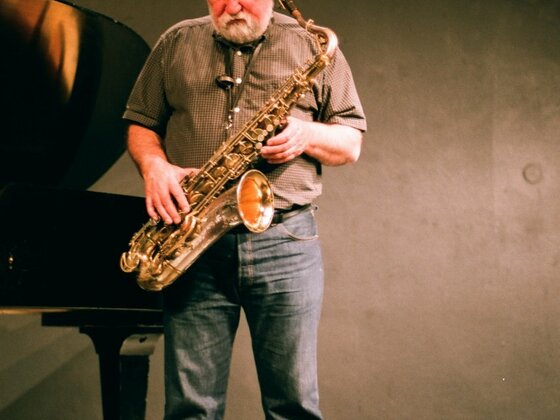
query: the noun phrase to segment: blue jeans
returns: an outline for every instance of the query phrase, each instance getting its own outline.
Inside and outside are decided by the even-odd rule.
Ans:
[[[238,228],[227,234],[201,256],[182,277],[164,291],[164,298],[166,419],[220,419],[224,416],[227,384],[233,344],[242,308],[248,322],[262,399],[262,405],[267,419],[320,419],[316,358],[317,336],[323,293],[323,264],[314,215],[311,209],[292,217],[260,234],[249,233]]]

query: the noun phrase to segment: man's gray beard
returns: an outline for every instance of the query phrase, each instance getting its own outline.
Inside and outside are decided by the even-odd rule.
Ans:
[[[246,14],[242,14],[237,17],[241,17],[245,20],[246,24],[240,24],[228,25],[227,23],[233,19],[230,17],[224,17],[215,21],[213,20],[215,28],[225,39],[237,44],[245,44],[254,41],[264,34],[270,20],[269,18],[260,22],[251,17]]]
[[[243,44],[251,42],[255,40],[263,34],[253,28],[245,25],[234,25],[220,30],[221,35],[228,40],[237,44]]]

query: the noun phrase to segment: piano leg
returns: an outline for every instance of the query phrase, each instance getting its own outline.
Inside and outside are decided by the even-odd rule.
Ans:
[[[128,373],[121,376],[120,412],[122,419],[135,419],[144,420],[146,409],[146,397],[148,388],[149,356],[121,356],[121,370]]]
[[[141,332],[138,327],[133,329],[113,327],[81,327],[80,332],[89,336],[93,342],[99,359],[103,413],[104,420],[143,420],[145,416],[149,363],[149,357],[153,352],[162,333],[160,327],[143,327]]]

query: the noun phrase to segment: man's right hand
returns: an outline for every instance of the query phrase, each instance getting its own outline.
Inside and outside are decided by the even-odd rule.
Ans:
[[[191,168],[183,168],[173,165],[162,159],[154,159],[144,171],[143,175],[145,184],[146,208],[149,216],[155,220],[161,219],[167,224],[175,223],[177,224],[181,222],[182,218],[179,211],[185,214],[191,210],[187,199],[181,187],[181,182],[185,177],[195,174],[198,170]]]
[[[144,180],[145,187],[146,207],[149,216],[155,220],[162,219],[166,224],[179,223],[183,220],[178,212],[187,213],[191,210],[188,201],[181,187],[181,181],[186,177],[197,173],[198,169],[190,168],[183,168],[169,163],[162,145],[162,139],[155,131],[139,125],[131,124],[128,129],[127,136],[127,148],[140,173]]]

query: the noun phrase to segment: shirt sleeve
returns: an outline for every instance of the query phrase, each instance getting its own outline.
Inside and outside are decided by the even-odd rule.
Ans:
[[[164,63],[165,39],[163,36],[158,42],[149,55],[134,85],[128,100],[123,117],[125,120],[142,125],[155,131],[162,135],[165,131],[166,126],[171,110],[166,98],[164,83]]]
[[[322,102],[320,108],[319,120],[323,122],[340,124],[352,127],[362,131],[367,131],[367,126],[366,119],[362,105],[357,91],[349,64],[340,49],[337,49],[332,62],[324,71],[322,91]]]

